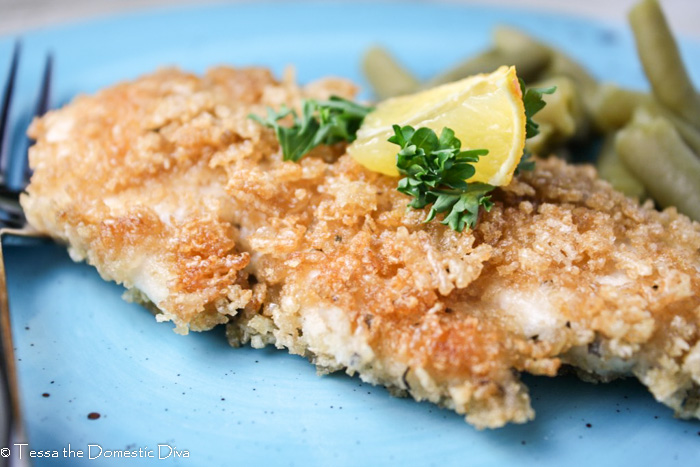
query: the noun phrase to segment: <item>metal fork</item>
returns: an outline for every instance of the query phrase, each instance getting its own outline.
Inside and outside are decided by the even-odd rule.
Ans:
[[[0,107],[0,315],[1,365],[3,408],[5,412],[4,436],[0,440],[2,447],[14,448],[16,443],[26,443],[26,435],[23,421],[12,337],[4,260],[2,249],[2,237],[8,235],[26,237],[34,237],[38,234],[29,227],[19,202],[19,197],[28,182],[31,172],[28,163],[27,153],[12,152],[10,138],[11,128],[9,122],[12,100],[16,85],[21,48],[21,43],[16,41],[14,48],[7,80],[2,97],[2,107]],[[52,55],[48,54],[45,61],[43,74],[34,116],[42,116],[49,108],[53,62]],[[1,450],[0,465],[15,466],[27,466],[31,464],[24,456],[21,460],[14,454],[6,458]],[[10,180],[9,171],[15,164],[20,164],[21,180],[13,185]],[[13,154],[17,160],[11,160]]]

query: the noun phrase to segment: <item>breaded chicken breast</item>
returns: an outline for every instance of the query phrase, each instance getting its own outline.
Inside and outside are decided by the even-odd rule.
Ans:
[[[37,140],[29,155],[35,174],[21,202],[33,227],[67,244],[73,258],[93,264],[104,278],[123,283],[132,298],[150,305],[160,321],[172,320],[177,331],[204,330],[225,322],[231,344],[273,345],[307,357],[323,372],[342,370],[395,391],[452,408],[478,428],[530,421],[534,415],[520,372],[555,376],[564,365],[574,367],[585,379],[604,380],[634,375],[680,417],[700,417],[700,225],[670,209],[660,212],[617,193],[588,166],[572,166],[555,159],[537,161],[537,168],[493,193],[494,209],[483,213],[475,229],[458,233],[436,222],[422,223],[425,212],[406,209],[410,199],[396,191],[396,179],[368,171],[344,154],[345,146],[320,147],[298,163],[284,162],[274,134],[248,118],[249,113],[264,114],[265,106],[298,106],[302,97],[327,98],[331,93],[351,98],[356,89],[346,81],[327,79],[299,88],[290,78],[278,83],[266,70],[215,68],[202,77],[168,69],[75,101],[33,123],[29,133]]]

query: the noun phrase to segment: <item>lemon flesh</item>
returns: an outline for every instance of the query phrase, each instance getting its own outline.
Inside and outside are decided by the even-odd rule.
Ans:
[[[462,142],[462,150],[477,149],[486,149],[490,152],[474,164],[477,173],[468,181],[482,182],[497,186],[507,185],[510,181],[524,150],[526,117],[522,98],[522,94],[514,67],[502,67],[490,74],[478,75],[410,95],[389,99],[378,104],[375,110],[366,116],[354,142],[348,148],[348,152],[356,161],[370,170],[393,176],[400,176],[395,163],[399,147],[387,141],[393,134],[392,125],[420,127],[428,127],[439,135],[444,127],[451,128]]]

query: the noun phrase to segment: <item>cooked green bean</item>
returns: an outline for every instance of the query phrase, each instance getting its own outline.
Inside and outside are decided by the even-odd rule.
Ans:
[[[560,119],[559,125],[563,134],[564,126],[569,126],[568,121],[573,121],[573,126],[572,130],[565,133],[572,139],[580,141],[590,135],[591,121],[590,115],[584,104],[585,102],[584,95],[581,93],[580,86],[575,80],[567,76],[562,75],[553,77],[537,83],[533,86],[538,87],[557,86],[557,91],[553,94],[545,96],[547,106],[538,113],[538,117],[551,120]],[[564,118],[566,114],[570,117],[568,119]]]
[[[557,85],[557,81],[567,80],[566,85],[562,84],[553,96],[562,96],[562,100],[570,105],[569,112],[574,119],[576,132],[570,134],[570,139],[581,141],[590,135],[591,119],[590,112],[586,104],[589,96],[595,93],[599,85],[595,78],[573,59],[566,54],[541,42],[529,35],[519,30],[506,27],[500,27],[495,30],[494,41],[500,50],[511,50],[515,53],[519,50],[525,50],[534,51],[541,56],[549,56],[545,69],[540,70],[538,80],[553,81]],[[553,100],[548,106],[557,106]],[[560,139],[559,144],[565,142]]]
[[[655,101],[652,96],[644,93],[621,88],[611,84],[600,85],[597,91],[588,101],[588,106],[591,112],[594,123],[597,129],[604,132],[613,131],[623,127],[629,122],[637,108],[642,106],[654,114],[662,116],[671,122],[689,147],[700,157],[700,131],[692,125]]]
[[[446,83],[456,81],[475,74],[492,72],[505,63],[502,59],[501,54],[497,51],[492,49],[483,52],[464,61],[430,79],[424,86],[427,88]]]
[[[652,98],[647,94],[621,88],[615,85],[609,84],[603,84],[594,92],[586,102],[596,128],[601,131],[612,131],[623,127],[629,122],[637,107],[650,103]]]
[[[526,51],[534,55],[538,55],[544,58],[550,54],[551,48],[521,30],[512,27],[504,26],[497,26],[493,32],[493,42],[498,50],[509,52],[522,52]]]
[[[496,50],[500,51],[504,56],[512,57],[512,62],[516,67],[519,77],[523,79],[528,84],[539,79],[540,75],[549,64],[551,59],[551,49],[538,41],[517,29],[501,26],[494,29],[493,36],[493,40]]]
[[[570,78],[564,76],[538,82],[532,87],[547,87],[556,86],[557,92],[542,97],[547,104],[543,109],[538,112],[534,119],[540,126],[540,134],[530,139],[526,143],[529,151],[539,155],[546,156],[553,152],[556,148],[570,139],[576,134],[583,117],[580,101],[575,85]]]
[[[545,157],[551,155],[557,147],[560,142],[560,138],[552,124],[545,122],[541,122],[539,128],[539,134],[526,140],[526,150],[531,153],[536,155]]]
[[[676,206],[678,210],[695,220],[700,220],[700,162],[684,142],[671,123],[662,117],[650,115],[645,109],[639,109],[630,124],[617,134],[615,148],[624,164],[644,185],[646,189],[662,207]]]
[[[609,182],[617,190],[628,196],[643,200],[646,196],[646,191],[644,186],[629,170],[620,159],[615,149],[615,135],[612,133],[607,135],[604,141],[600,152],[596,164],[600,177]]]
[[[498,27],[494,33],[494,42],[499,51],[509,51],[513,53],[526,53],[535,54],[540,57],[547,57],[546,66],[541,71],[540,79],[546,79],[563,75],[571,78],[586,92],[593,90],[597,85],[597,81],[592,77],[589,72],[569,56],[559,50],[545,44],[520,30],[507,27]]]
[[[454,67],[428,81],[426,88],[464,78],[475,74],[491,72],[504,65],[511,65],[515,66],[519,77],[528,83],[534,81],[547,66],[550,59],[550,52],[549,48],[517,30],[504,27],[497,27],[493,34],[494,47],[472,57],[460,63]]]
[[[675,114],[663,108],[664,109],[660,109],[660,113],[672,123],[685,142],[693,151],[696,156],[700,158],[700,130]]]
[[[470,76],[481,73],[488,73],[494,71],[504,65],[511,65],[515,66],[519,77],[523,78],[526,82],[532,80],[544,67],[548,58],[530,54],[529,52],[519,52],[503,51],[496,49],[491,49],[477,55],[436,76],[427,82],[425,87],[430,87],[458,80]]]
[[[695,126],[700,128],[700,98],[696,93],[682,61],[679,50],[657,0],[643,0],[634,6],[629,15],[630,22],[636,41],[638,53],[646,74],[650,82],[654,94],[659,102]]]
[[[567,138],[573,136],[576,130],[576,120],[574,114],[574,108],[579,106],[578,98],[574,84],[569,78],[563,77],[560,77],[539,82],[533,87],[549,87],[556,86],[556,93],[542,96],[547,105],[535,115],[534,120],[539,123],[547,122],[553,126],[563,137]]]
[[[419,88],[419,82],[412,74],[399,64],[395,58],[386,50],[380,47],[375,46],[367,50],[363,58],[363,70],[375,93],[379,99],[383,99],[400,95],[412,92]]]
[[[562,75],[570,77],[580,87],[580,91],[586,96],[592,94],[598,86],[596,79],[584,68],[573,59],[567,55],[557,50],[552,49],[552,57],[549,65],[541,77],[546,78],[553,77]]]
[[[650,96],[642,94],[642,98],[638,102],[638,108],[643,108],[646,113],[652,116],[659,116],[664,118],[670,122],[690,149],[694,152],[696,156],[700,157],[700,131],[676,114],[672,112],[667,108],[661,105]]]

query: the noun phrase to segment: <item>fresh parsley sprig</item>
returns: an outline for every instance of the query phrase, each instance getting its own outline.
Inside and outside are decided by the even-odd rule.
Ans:
[[[298,161],[314,148],[320,145],[330,145],[342,141],[351,142],[355,140],[357,132],[365,117],[372,109],[337,96],[332,96],[327,100],[320,100],[307,99],[302,102],[302,111],[300,117],[295,110],[283,106],[278,113],[268,107],[266,119],[251,113],[248,117],[267,127],[274,129],[282,150],[284,161]],[[293,121],[291,126],[283,126],[278,122],[288,116],[292,116]]]
[[[525,110],[526,120],[526,139],[534,137],[539,134],[539,124],[533,120],[533,116],[547,105],[543,98],[543,94],[551,94],[555,92],[557,86],[553,86],[546,88],[526,88],[524,81],[519,79],[520,86],[523,96],[523,102]],[[534,170],[535,162],[531,160],[532,154],[525,150],[514,173],[518,174],[522,171],[529,171]]]
[[[495,187],[486,183],[466,181],[476,173],[473,164],[479,161],[479,157],[489,154],[485,148],[461,152],[461,141],[454,136],[454,131],[448,128],[443,129],[439,138],[434,131],[428,128],[415,129],[410,126],[393,125],[394,134],[388,141],[399,145],[401,149],[397,156],[397,169],[405,177],[400,180],[397,190],[414,198],[408,205],[416,210],[432,205],[424,221],[428,222],[434,219],[438,213],[446,213],[441,223],[448,225],[454,230],[460,232],[467,226],[473,229],[477,222],[480,207],[489,212],[493,205],[489,194]],[[526,139],[539,135],[539,125],[531,118],[546,105],[542,95],[553,93],[557,87],[541,88],[526,88],[522,80],[520,81],[526,118]],[[524,152],[515,171],[533,170],[535,164],[529,152]]]
[[[387,140],[402,147],[397,156],[397,168],[404,177],[398,182],[398,191],[413,197],[410,207],[420,209],[432,204],[424,222],[432,221],[438,213],[446,213],[442,222],[460,233],[466,225],[473,229],[477,221],[480,206],[488,211],[493,207],[488,194],[494,187],[484,183],[469,183],[465,181],[474,175],[475,169],[472,164],[477,162],[480,157],[488,154],[487,150],[481,149],[461,151],[461,141],[454,136],[454,131],[448,128],[443,129],[439,138],[433,130],[424,127],[417,130],[410,126],[393,125],[394,135]]]

